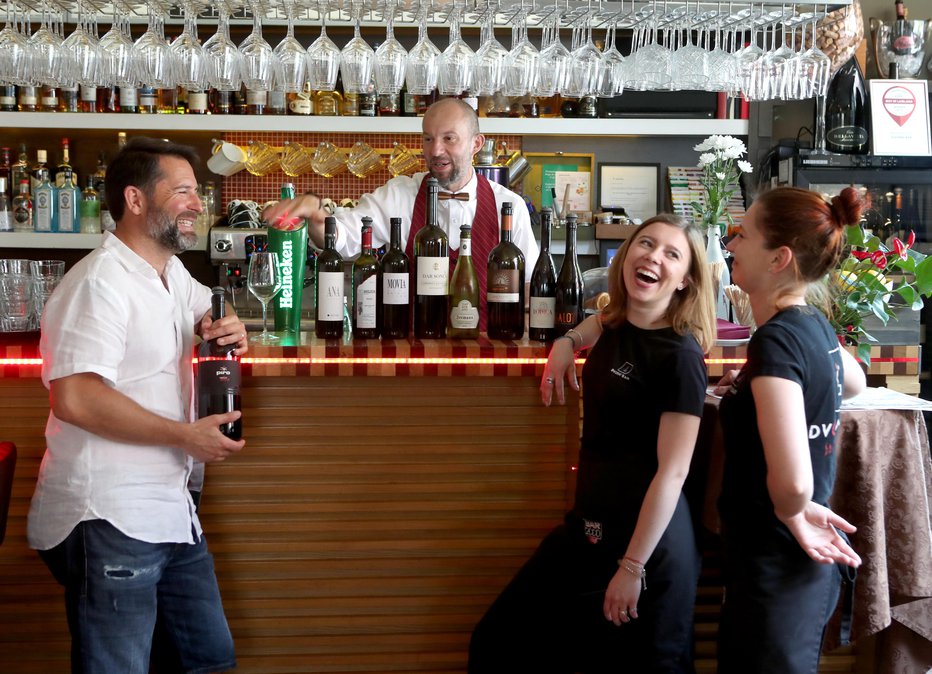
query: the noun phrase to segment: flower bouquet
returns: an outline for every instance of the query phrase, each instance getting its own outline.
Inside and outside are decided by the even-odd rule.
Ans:
[[[719,226],[721,235],[726,232],[721,229],[723,218],[729,225],[733,224],[732,217],[727,211],[727,205],[735,191],[739,189],[738,182],[742,173],[751,173],[753,169],[749,162],[739,158],[746,154],[746,146],[742,141],[730,136],[712,135],[693,148],[700,153],[698,167],[703,170],[700,182],[704,190],[705,203],[694,200],[691,204],[701,225],[707,232],[713,226]]]

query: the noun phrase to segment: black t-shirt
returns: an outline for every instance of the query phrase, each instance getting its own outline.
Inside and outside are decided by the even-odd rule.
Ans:
[[[615,534],[627,538],[633,530],[645,493],[658,468],[657,447],[660,417],[666,411],[702,416],[708,377],[701,348],[693,336],[680,336],[673,329],[643,330],[627,322],[617,328],[606,328],[588,355],[583,370],[583,429],[574,510],[574,515],[611,525]]]
[[[802,388],[814,480],[813,501],[826,505],[831,494],[835,475],[835,448],[843,384],[843,370],[839,342],[825,317],[816,309],[809,307],[791,307],[778,313],[755,332],[748,345],[747,360],[734,386],[722,399],[720,409],[725,451],[725,463],[720,508],[723,522],[727,525],[760,525],[777,522],[766,483],[767,468],[757,420],[757,412],[751,389],[751,380],[758,376],[772,376],[796,382]]]

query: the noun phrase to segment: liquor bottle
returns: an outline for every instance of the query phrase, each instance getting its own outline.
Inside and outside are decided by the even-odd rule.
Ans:
[[[33,189],[34,201],[34,232],[50,233],[57,230],[57,189],[49,182],[48,168],[40,168],[38,172],[38,185]]]
[[[374,71],[373,73],[373,79],[370,83],[365,92],[359,93],[359,115],[365,117],[373,117],[377,116],[378,110],[378,97],[376,93],[374,78]]]
[[[318,90],[313,93],[313,114],[319,116],[340,116],[343,99],[342,95],[336,90],[330,91]]]
[[[852,56],[835,74],[828,88],[825,107],[826,149],[831,152],[849,154],[866,154],[869,149],[870,112],[865,83],[856,59]]]
[[[344,92],[341,113],[342,116],[359,116],[359,94],[356,93]]]
[[[445,336],[447,320],[449,262],[448,240],[445,232],[437,223],[439,184],[435,178],[427,176],[426,213],[426,224],[417,232],[414,242],[415,269],[416,277],[414,316],[414,336],[419,339],[440,339]]]
[[[53,224],[53,231],[65,233],[80,233],[80,214],[81,190],[74,184],[71,169],[65,169],[63,185],[56,188],[57,206],[56,210],[57,220],[57,229]]]
[[[38,90],[37,86],[27,85],[18,87],[17,106],[19,112],[38,112]]]
[[[81,199],[79,211],[80,215],[80,233],[101,233],[101,203],[98,192],[94,187],[95,178],[92,174],[86,177],[86,187],[81,193]]]
[[[30,232],[34,231],[33,217],[33,203],[30,194],[30,184],[28,178],[23,178],[19,183],[19,191],[12,201],[14,231],[19,232]]]
[[[10,200],[6,192],[8,179],[5,177],[0,177],[0,232],[13,232],[13,220],[10,207]]]
[[[298,115],[305,116],[313,114],[313,105],[310,93],[306,91],[300,92],[290,92],[286,95],[287,105],[287,114],[292,115]]]
[[[353,336],[357,339],[377,339],[379,335],[378,319],[379,295],[379,261],[373,252],[372,243],[372,219],[367,216],[362,218],[361,239],[361,252],[353,264]]]
[[[59,97],[58,112],[81,112],[79,96],[79,89],[78,85],[61,86]]]
[[[12,188],[12,150],[8,147],[2,147],[0,150],[0,178],[4,178],[6,186],[4,190],[0,190],[0,193],[5,194],[9,199],[13,195],[7,190]]]
[[[232,98],[233,92],[226,90],[221,90],[211,89],[209,97],[209,109],[211,114],[226,115],[232,114]]]
[[[521,251],[512,241],[512,222],[513,210],[511,202],[503,202],[501,212],[501,234],[500,241],[489,254],[487,273],[487,307],[488,311],[487,330],[489,339],[510,340],[520,339],[524,336],[525,320],[524,316],[525,298],[525,259]]]
[[[401,245],[400,231],[402,219],[394,216],[390,221],[390,248],[381,259],[380,276],[381,298],[381,332],[383,339],[405,339],[409,335],[411,320],[411,309],[409,289],[410,269],[410,262]]]
[[[159,98],[157,90],[150,86],[142,86],[137,90],[138,100],[137,111],[142,114],[157,114],[159,105]]]
[[[110,212],[106,197],[105,184],[107,167],[106,160],[106,154],[102,151],[98,157],[98,163],[95,171],[93,175],[93,186],[98,195],[100,206],[100,226],[103,231],[112,231],[115,227],[115,223]]]
[[[246,90],[246,114],[251,115],[260,115],[265,114],[265,110],[268,102],[268,92],[249,89]]]
[[[569,214],[566,218],[566,250],[556,284],[555,315],[555,328],[557,337],[563,335],[569,330],[577,326],[584,318],[584,284],[578,261],[576,246],[577,234],[577,215]]]
[[[157,102],[156,109],[157,114],[176,114],[178,111],[178,89],[175,87],[157,88],[156,95]]]
[[[187,114],[206,115],[208,111],[208,95],[206,91],[198,90],[189,90],[187,93]]]
[[[82,85],[80,87],[80,111],[86,113],[93,113],[98,112],[98,91],[97,87]],[[102,108],[100,111],[104,111]]]
[[[236,344],[219,345],[215,339],[202,342],[198,347],[197,365],[198,418],[235,411],[241,411],[241,396],[240,392],[241,378],[239,357],[235,354]],[[225,293],[223,287],[217,286],[212,289],[211,306],[211,315],[213,322],[222,319],[225,315]],[[231,439],[238,440],[242,438],[242,417],[234,421],[218,426],[222,434]]]
[[[895,55],[902,56],[912,55],[917,51],[915,38],[913,34],[912,27],[907,19],[908,11],[903,0],[895,0],[895,5],[896,19],[892,27],[890,37],[890,46],[891,50]]]
[[[541,210],[541,222],[540,253],[530,279],[529,320],[529,340],[548,342],[555,338],[556,271],[550,250],[552,218],[552,211],[549,207]]]
[[[265,114],[272,115],[285,115],[287,110],[286,94],[283,88],[278,85],[268,92],[268,102],[265,110]]]
[[[232,92],[232,99],[231,114],[238,115],[245,115],[247,106],[246,99],[246,88],[244,83],[241,88]]]
[[[68,138],[61,138],[62,149],[61,160],[56,168],[55,177],[54,181],[57,187],[61,187],[64,183],[65,175],[65,171],[70,171],[75,182],[77,185],[77,175],[70,163],[70,143]]]
[[[37,150],[37,161],[30,169],[30,181],[31,189],[34,191],[41,181],[40,171],[46,170],[46,177],[48,177],[47,166],[47,153],[45,149]]]
[[[58,112],[59,102],[59,91],[58,87],[46,84],[41,86],[40,91],[40,111],[45,112]]]
[[[112,113],[116,113],[120,112],[119,94],[119,88],[115,86],[102,86],[96,88],[97,98],[97,102],[96,107],[99,112]]]
[[[596,96],[592,94],[587,94],[580,98],[576,108],[576,117],[581,118],[596,118],[598,115],[597,108],[598,110]]]
[[[120,113],[127,113],[134,114],[139,112],[139,90],[135,87],[119,87],[118,97]]]
[[[379,95],[378,100],[378,116],[388,116],[393,117],[401,115],[400,95],[396,93],[384,93]]]
[[[331,216],[326,216],[325,223],[324,249],[317,255],[315,288],[316,296],[316,310],[315,333],[318,338],[341,338],[343,334],[344,290],[344,278],[343,257],[335,250],[336,230],[336,220]]]
[[[28,160],[27,147],[24,143],[20,143],[18,160],[12,164],[10,170],[12,183],[10,188],[17,191],[22,180],[26,179],[28,184],[30,176],[30,168]]]
[[[450,304],[448,330],[448,337],[455,339],[475,339],[479,337],[480,288],[478,280],[471,257],[471,225],[463,224],[460,228],[460,245],[459,254],[450,284]]]
[[[9,84],[2,84],[0,87],[0,112],[10,112],[17,111],[16,90],[15,85]]]

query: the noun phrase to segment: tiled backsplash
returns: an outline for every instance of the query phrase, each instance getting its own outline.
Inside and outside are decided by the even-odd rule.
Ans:
[[[392,177],[387,168],[388,158],[386,153],[384,168],[364,178],[359,178],[347,171],[328,179],[311,172],[294,178],[287,176],[279,169],[263,177],[254,176],[245,170],[222,180],[222,197],[224,206],[232,199],[243,199],[254,200],[260,203],[278,199],[282,182],[294,182],[297,194],[312,190],[337,202],[346,198],[357,199],[362,193],[370,192],[383,184]],[[358,134],[336,133],[228,132],[223,135],[223,139],[246,148],[250,140],[261,141],[272,147],[281,147],[287,141],[300,143],[312,151],[322,142],[329,141],[346,152],[357,142],[362,140],[377,150],[391,150],[396,142],[404,145],[420,158],[421,134]],[[495,136],[496,140],[506,141],[509,152],[521,149],[521,136]],[[424,170],[423,161],[419,170]]]

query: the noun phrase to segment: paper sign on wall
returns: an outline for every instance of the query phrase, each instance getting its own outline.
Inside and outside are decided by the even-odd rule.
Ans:
[[[919,156],[932,156],[932,139],[930,139],[930,125],[928,91],[928,82],[924,80],[875,80],[870,81],[872,153],[876,155]]]

